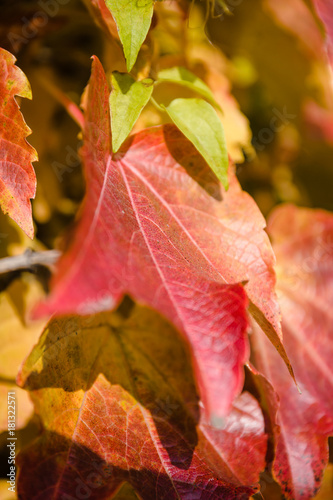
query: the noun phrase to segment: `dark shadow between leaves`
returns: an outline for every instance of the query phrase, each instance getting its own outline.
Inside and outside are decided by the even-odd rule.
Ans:
[[[217,177],[204,159],[189,140],[173,125],[167,123],[163,129],[165,142],[170,153],[173,157],[186,171],[188,175],[206,191],[208,195],[219,201],[223,201],[222,191],[223,189],[220,182]]]
[[[177,127],[172,124],[167,124],[163,126],[164,140],[170,154],[178,164],[182,166],[188,175],[205,190],[208,195],[218,201],[223,201],[223,188],[220,182],[205,160],[191,143]],[[114,160],[123,159],[129,151],[134,140],[134,136],[130,136],[124,143],[118,153],[114,154]]]

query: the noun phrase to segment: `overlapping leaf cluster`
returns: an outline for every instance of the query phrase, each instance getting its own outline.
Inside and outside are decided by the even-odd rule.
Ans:
[[[99,59],[94,56],[90,81],[82,97],[83,120],[81,153],[87,190],[71,240],[59,262],[51,283],[51,292],[35,309],[34,316],[52,317],[17,374],[17,385],[29,393],[43,429],[37,438],[19,453],[19,499],[129,498],[156,499],[245,499],[259,491],[259,473],[270,470],[287,499],[311,499],[319,489],[328,459],[328,438],[333,432],[333,410],[331,398],[333,387],[332,358],[333,242],[333,216],[328,212],[285,205],[274,210],[267,225],[254,200],[240,188],[232,158],[239,159],[242,141],[249,147],[247,124],[225,85],[218,67],[210,69],[206,56],[223,66],[223,56],[202,38],[193,42],[199,54],[194,58],[189,40],[183,60],[146,58],[141,47],[159,39],[159,19],[175,19],[183,31],[190,5],[167,5],[143,0],[127,2],[106,0],[88,3],[97,20],[113,40],[122,45],[128,73],[112,70],[106,74]],[[34,196],[31,161],[37,158],[25,139],[28,132],[13,95],[29,96],[27,83],[8,52],[1,50],[1,93],[4,104],[1,177],[4,209],[31,237],[33,229],[26,201]],[[42,326],[27,328],[23,317],[18,330],[28,338],[29,350]],[[0,310],[11,311],[10,289],[0,295]],[[315,5],[325,24],[332,26],[319,0]],[[3,360],[9,344],[10,320],[4,334]],[[241,141],[230,135],[229,125],[242,131]],[[23,171],[28,177],[23,189],[16,189]],[[246,364],[248,391],[243,392]],[[32,408],[27,405],[23,426]],[[157,115],[160,124],[149,128]],[[142,130],[129,137],[133,128]]]

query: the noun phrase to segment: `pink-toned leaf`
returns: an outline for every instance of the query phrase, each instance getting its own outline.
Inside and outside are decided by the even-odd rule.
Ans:
[[[15,57],[4,49],[0,48],[0,152],[1,156],[0,163],[0,203],[2,210],[10,216],[25,232],[31,239],[34,233],[30,199],[35,197],[36,179],[32,163],[38,159],[36,151],[27,143],[26,138],[31,132],[24,120],[14,96],[25,97],[31,99],[31,90],[27,79],[23,72],[15,65]]]
[[[307,100],[304,104],[303,108],[303,112],[308,131],[311,135],[313,137],[318,140],[323,140],[330,144],[333,144],[333,113],[331,109],[324,108],[314,101],[312,100]]]
[[[294,35],[295,35],[303,47],[312,58],[317,59],[325,59],[325,53],[323,45],[323,37],[312,13],[310,9],[303,0],[279,0],[278,2],[274,0],[264,0],[264,6],[275,18],[278,23],[290,31]]]
[[[326,43],[327,53],[330,64],[332,69],[333,61],[333,4],[331,1],[323,0],[312,0],[318,15],[325,27],[326,33]]]
[[[210,414],[218,418],[227,412],[235,396],[240,392],[243,382],[243,365],[248,357],[246,308],[246,299],[242,286],[229,284],[247,281],[245,289],[251,301],[251,309],[258,320],[265,326],[270,337],[287,361],[279,335],[279,309],[274,293],[275,276],[273,269],[274,258],[267,235],[263,230],[265,222],[253,200],[242,191],[233,173],[230,173],[229,190],[225,192],[215,176],[193,146],[175,127],[170,125],[149,129],[130,138],[124,149],[112,157],[110,153],[110,137],[108,91],[104,71],[96,58],[88,91],[85,96],[85,121],[83,156],[86,175],[87,193],[72,245],[60,262],[48,302],[41,306],[39,312],[82,313],[111,308],[118,303],[125,292],[156,309],[176,325],[185,335],[191,345],[202,395]]]
[[[137,306],[128,319],[122,319],[117,314],[103,313],[88,317],[73,316],[51,321],[23,367],[18,379],[19,384],[29,391],[44,428],[41,438],[20,454],[19,495],[22,500],[86,498],[102,500],[113,498],[124,480],[132,485],[140,498],[147,500],[203,499],[245,499],[258,490],[257,481],[265,462],[266,442],[263,416],[256,400],[248,393],[243,393],[235,402],[220,431],[207,424],[204,410],[199,404],[187,349],[174,328],[153,311]]]
[[[272,384],[278,394],[280,401],[278,406],[271,394],[269,398],[271,419],[278,424],[274,426],[276,454],[273,471],[286,497],[291,499],[304,500],[312,498],[319,487],[324,469],[328,459],[328,450],[327,437],[333,433],[333,367],[332,363],[333,351],[333,317],[332,313],[333,293],[333,215],[319,210],[300,209],[293,206],[284,206],[275,210],[269,221],[268,228],[277,258],[277,285],[282,313],[282,320],[284,339],[302,394],[298,393],[279,357],[258,327],[252,335],[256,365]]]

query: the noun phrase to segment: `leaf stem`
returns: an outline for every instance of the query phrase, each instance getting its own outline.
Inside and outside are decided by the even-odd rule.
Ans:
[[[152,103],[160,112],[165,113],[165,109],[157,103],[157,102],[152,96],[150,99]]]

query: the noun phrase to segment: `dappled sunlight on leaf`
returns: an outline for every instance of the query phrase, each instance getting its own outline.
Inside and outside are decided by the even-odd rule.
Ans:
[[[175,498],[226,499],[245,498],[256,491],[259,471],[264,467],[265,446],[264,421],[259,405],[250,394],[244,393],[234,402],[230,415],[224,420],[221,431],[211,427],[198,400],[187,350],[174,329],[156,313],[146,308],[136,307],[128,319],[122,319],[118,314],[103,313],[85,317],[71,316],[51,321],[23,367],[18,379],[20,385],[30,392],[44,429],[40,438],[20,455],[21,470],[19,488],[22,499],[48,495],[55,499],[78,494],[78,485],[91,491],[91,498],[109,499],[124,480],[130,483],[143,499],[169,499]],[[32,472],[35,479],[31,482]]]

